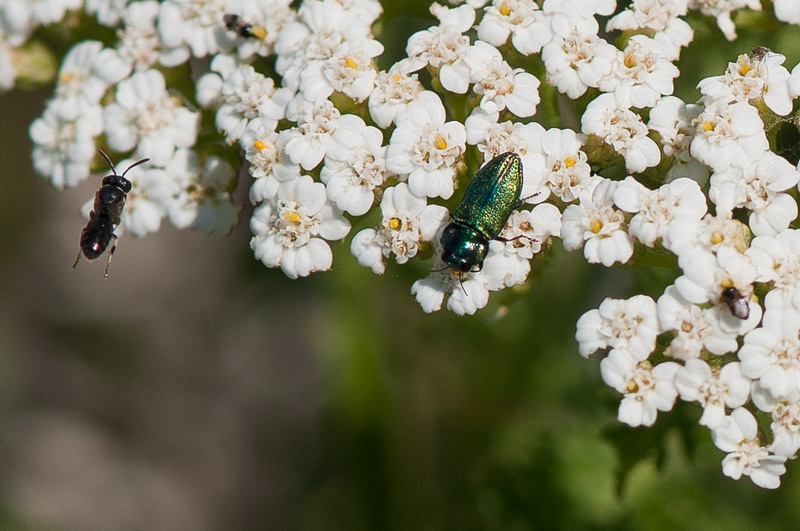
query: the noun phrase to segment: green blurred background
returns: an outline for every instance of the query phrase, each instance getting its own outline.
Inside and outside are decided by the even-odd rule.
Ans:
[[[180,232],[168,227],[145,239],[122,238],[107,281],[101,263],[72,265],[83,221],[78,211],[97,189],[97,178],[60,194],[32,172],[27,128],[53,89],[0,95],[3,178],[0,193],[0,493],[0,529],[249,529],[356,530],[366,529],[795,529],[800,521],[800,469],[790,462],[780,490],[768,491],[724,477],[708,433],[697,426],[699,408],[682,404],[649,429],[626,429],[615,421],[618,396],[600,382],[598,359],[582,360],[573,339],[575,320],[606,297],[647,293],[656,298],[676,272],[655,270],[621,271],[587,266],[579,254],[567,254],[556,244],[523,291],[494,295],[489,307],[473,317],[423,313],[408,291],[412,282],[426,274],[425,267],[391,267],[380,277],[357,265],[344,244],[335,247],[334,271],[292,281],[252,259],[246,222],[227,237]],[[722,73],[728,62],[759,44],[786,55],[789,67],[800,61],[799,30],[776,26],[768,16],[751,15],[752,31],[740,30],[740,40],[728,44],[711,24],[695,23],[696,38],[679,63],[685,79],[675,94],[692,101],[699,78]],[[429,23],[406,19],[397,39]],[[240,201],[246,200],[246,181],[237,192]]]

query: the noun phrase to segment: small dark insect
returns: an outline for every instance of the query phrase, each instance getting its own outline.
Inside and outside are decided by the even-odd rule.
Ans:
[[[727,305],[733,315],[743,320],[748,320],[750,312],[748,298],[741,293],[736,287],[731,286],[722,290],[720,297],[720,301]]]
[[[73,265],[73,269],[76,268],[82,253],[90,262],[103,254],[110,244],[112,239],[116,240],[115,228],[119,225],[120,219],[127,195],[131,190],[131,182],[124,177],[127,172],[134,167],[149,161],[147,157],[132,164],[119,176],[114,165],[106,154],[101,149],[99,152],[111,167],[113,174],[103,178],[100,189],[96,193],[93,207],[89,220],[81,233],[79,252]],[[115,241],[111,246],[104,276],[107,279],[111,259],[116,249]]]
[[[254,25],[245,21],[238,15],[229,13],[224,15],[223,16],[223,21],[227,29],[236,33],[243,38],[254,38],[263,41],[266,36],[266,30],[263,26]]]
[[[769,48],[762,46],[756,46],[751,52],[752,57],[759,60],[763,60],[767,55],[771,53],[771,51]]]

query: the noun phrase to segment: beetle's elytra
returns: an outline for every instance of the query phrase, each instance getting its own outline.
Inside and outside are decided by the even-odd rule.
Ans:
[[[446,226],[440,239],[443,250],[442,259],[450,268],[460,273],[480,271],[488,252],[490,241],[497,238],[507,222],[514,208],[518,207],[522,186],[522,163],[520,157],[511,151],[497,156],[481,168],[475,175],[456,209],[451,214],[451,223]]]

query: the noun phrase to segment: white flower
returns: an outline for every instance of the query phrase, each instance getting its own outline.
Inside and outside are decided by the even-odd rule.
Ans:
[[[752,211],[748,224],[755,235],[775,234],[784,229],[797,217],[798,209],[796,202],[791,196],[783,192],[796,186],[800,180],[800,173],[785,159],[767,150],[757,159],[742,167],[729,166],[726,170],[715,172],[711,177],[709,195],[717,206],[717,212],[730,216],[735,208],[743,207]]]
[[[778,291],[788,295],[796,308],[800,308],[800,294],[797,289],[800,284],[800,231],[793,229],[786,229],[775,235],[766,235],[755,237],[746,253],[756,267],[758,274],[757,281],[765,283],[769,282],[774,283],[774,288],[770,293]]]
[[[487,113],[500,112],[507,108],[515,115],[521,117],[529,117],[533,115],[540,100],[538,92],[539,82],[537,78],[520,68],[512,69],[504,59],[499,50],[488,43],[478,40],[466,52],[464,60],[470,67],[470,82],[474,84],[474,92],[481,96],[480,107]]]
[[[550,42],[552,37],[548,17],[538,9],[535,3],[522,0],[493,0],[492,5],[486,8],[482,19],[477,28],[479,38],[495,46],[500,46],[506,43],[510,34],[512,44],[516,50],[524,55],[528,55],[539,52],[542,46]]]
[[[17,76],[17,71],[14,65],[14,50],[0,37],[0,91],[6,91],[12,89],[15,84]]]
[[[142,237],[160,230],[161,223],[166,214],[166,207],[171,201],[177,191],[177,178],[172,172],[162,168],[154,167],[151,163],[137,168],[126,176],[132,184],[132,189],[128,194],[123,212],[121,225],[125,231],[136,237]],[[118,162],[119,167],[127,167],[133,159]]]
[[[289,161],[287,154],[277,148],[278,134],[272,130],[273,125],[270,120],[257,118],[250,121],[239,143],[245,152],[245,158],[250,164],[250,173],[256,179],[251,188],[250,195],[250,200],[254,203],[274,197],[281,182],[292,180],[300,176],[300,166]]]
[[[670,250],[679,256],[690,251],[693,247],[700,246],[711,252],[715,252],[721,246],[731,247],[739,252],[745,252],[751,239],[751,234],[747,226],[740,221],[723,216],[713,216],[708,214],[696,223],[684,222],[670,226],[667,231]]]
[[[579,205],[568,205],[563,214],[561,235],[565,249],[575,250],[583,246],[586,259],[591,263],[601,263],[608,267],[618,261],[625,264],[633,254],[633,243],[626,230],[624,214],[613,206],[613,196],[617,183],[600,177],[593,177],[591,185],[582,191]]]
[[[34,144],[32,155],[33,166],[39,174],[50,179],[53,186],[59,189],[75,186],[89,176],[89,165],[96,152],[94,137],[103,132],[102,108],[98,105],[77,107],[68,101],[55,99],[48,104],[42,115],[31,123],[29,130],[30,137]]]
[[[463,60],[465,54],[470,42],[468,37],[462,34],[471,28],[475,17],[475,10],[467,5],[463,5],[457,8],[450,9],[434,4],[435,8],[434,14],[440,19],[442,24],[416,33],[409,38],[406,50],[409,60],[410,71],[416,71],[428,65],[439,70],[439,78],[444,88],[449,91],[461,94],[466,92],[469,81],[469,68]]]
[[[747,103],[740,102],[730,105],[723,104],[707,106],[703,112],[695,119],[696,132],[691,144],[691,155],[716,171],[722,171],[733,165],[741,168],[749,165],[770,148],[764,130],[764,125],[756,109]]]
[[[183,148],[176,151],[175,157],[165,169],[180,179],[180,190],[167,205],[167,215],[171,223],[179,229],[189,228],[205,232],[229,233],[237,222],[240,207],[234,204],[230,194],[231,188],[235,184],[233,170],[228,163],[215,156],[208,157],[202,169],[198,167],[196,153]]]
[[[660,159],[660,150],[655,142],[647,136],[648,129],[639,116],[631,111],[626,106],[621,106],[617,103],[613,94],[603,94],[592,101],[587,107],[581,119],[582,131],[586,135],[594,134],[624,157],[627,170],[632,173],[641,172],[647,168],[657,165]]]
[[[634,35],[628,41],[626,48],[618,54],[616,59],[612,64],[611,74],[602,78],[598,87],[601,91],[613,93],[619,107],[628,106],[639,108],[652,107],[662,95],[670,95],[673,91],[673,79],[677,77],[679,73],[678,68],[666,57],[659,43],[643,35]]]
[[[272,55],[274,45],[284,26],[295,19],[296,12],[290,8],[290,0],[228,0],[226,12],[236,14],[253,28],[258,28],[258,38],[242,38],[236,39],[237,55],[245,60],[256,55],[264,57]]]
[[[661,331],[673,331],[675,336],[665,350],[665,355],[678,359],[688,360],[700,357],[704,350],[717,356],[736,351],[739,347],[738,338],[757,326],[761,319],[761,306],[752,301],[748,306],[750,314],[746,320],[733,316],[729,308],[722,303],[703,309],[682,297],[676,287],[673,285],[668,287],[657,302],[658,317]]]
[[[689,0],[688,6],[690,10],[698,10],[703,14],[715,17],[719,28],[728,40],[732,41],[736,39],[735,25],[731,19],[731,11],[745,7],[757,11],[761,11],[761,5],[759,0]]]
[[[424,241],[432,241],[448,219],[447,209],[438,205],[427,205],[425,199],[412,195],[406,183],[401,183],[394,187],[386,188],[381,202],[382,222],[377,228],[363,230],[354,236],[351,242],[351,252],[362,266],[369,267],[377,274],[382,274],[385,270],[384,259],[394,254],[396,263],[403,264],[418,253],[420,243]]]
[[[740,55],[736,63],[730,63],[724,76],[707,77],[698,84],[698,88],[705,97],[718,103],[746,102],[763,99],[763,103],[777,115],[787,115],[792,109],[792,101],[789,89],[790,72],[781,64],[786,60],[783,55],[773,53],[763,48],[756,50],[764,50],[761,55],[755,54],[752,58],[744,54]]]
[[[569,129],[558,129],[554,128],[548,130],[541,136],[541,140],[536,147],[544,156],[543,164],[525,164],[526,175],[537,175],[537,180],[541,179],[558,198],[565,202],[575,201],[579,197],[581,192],[591,185],[591,169],[587,161],[587,156],[581,149],[584,137]]]
[[[751,381],[741,374],[739,363],[734,362],[726,364],[719,371],[712,371],[711,367],[704,361],[699,359],[689,359],[684,366],[679,369],[675,376],[675,384],[683,400],[698,402],[705,409],[699,423],[712,429],[722,423],[725,419],[726,407],[733,409],[744,405],[749,400]]]
[[[796,457],[796,453],[800,447],[800,401],[794,400],[776,400],[769,391],[763,388],[757,381],[752,387],[752,400],[758,409],[771,414],[772,421],[770,425],[773,441],[769,448],[772,453],[792,459]]]
[[[408,75],[402,71],[402,64],[397,63],[387,72],[379,72],[375,80],[375,85],[368,102],[370,115],[377,125],[382,128],[387,128],[404,109],[424,90],[416,74]]]
[[[459,277],[445,268],[433,271],[428,277],[418,280],[412,285],[411,292],[427,314],[441,309],[445,294],[450,293],[447,303],[447,308],[457,315],[471,315],[487,305],[489,297],[489,291],[486,284],[486,279],[482,272],[471,272]],[[445,266],[441,261],[437,260],[437,266]]]
[[[365,100],[370,94],[374,86],[377,72],[371,60],[383,52],[383,45],[376,40],[364,38],[345,41],[333,51],[332,56],[323,61],[312,61],[300,74],[300,90],[305,98],[311,101],[327,98],[335,91],[340,92],[358,102]]]
[[[553,39],[543,47],[541,56],[544,63],[548,82],[571,99],[575,99],[584,94],[589,87],[597,87],[601,79],[610,74],[613,62],[618,52],[616,48],[596,35],[599,29],[595,18],[581,18],[575,17],[570,19],[570,24],[561,27],[554,26],[555,34]]]
[[[700,105],[688,104],[673,96],[666,96],[659,99],[655,106],[650,110],[648,128],[658,133],[660,137],[659,141],[664,155],[672,159],[673,163],[667,175],[667,182],[683,177],[691,178],[703,184],[707,181],[709,169],[690,155],[690,146],[695,133],[695,128],[693,121],[703,109]]]
[[[383,136],[379,129],[366,126],[363,121],[354,121],[342,124],[332,135],[333,141],[326,154],[320,176],[321,181],[326,184],[328,198],[337,204],[338,208],[352,215],[359,216],[365,214],[372,206],[376,188],[381,186],[387,177],[386,164],[386,147],[382,146]],[[342,141],[336,141],[341,134],[349,137]]]
[[[744,337],[744,343],[738,354],[741,364],[742,373],[750,378],[759,380],[759,385],[770,393],[778,400],[788,399],[794,401],[800,400],[800,341],[796,330],[790,334],[765,322],[765,326],[754,329]]]
[[[773,289],[768,292],[764,298],[764,305],[765,311],[762,326],[768,329],[774,330],[781,335],[789,337],[796,335],[800,329],[800,312],[797,308],[796,301],[792,300],[792,295],[781,289]]]
[[[217,111],[215,118],[215,126],[225,135],[227,142],[232,143],[239,139],[243,133],[249,121],[257,117],[271,121],[273,130],[277,125],[278,121],[283,118],[286,106],[291,98],[292,94],[288,89],[276,89],[273,80],[255,71],[251,65],[241,65],[228,75],[224,79],[220,87],[220,99],[222,104]]]
[[[779,456],[784,456],[788,458],[794,458],[800,448],[800,403],[796,402],[781,402],[771,411],[772,421],[770,427],[773,434],[773,441],[769,448],[771,452]]]
[[[116,26],[123,16],[127,0],[86,0],[86,11],[89,13],[96,13],[97,19],[101,24],[111,27]]]
[[[770,454],[767,448],[760,445],[757,434],[757,421],[747,409],[740,407],[736,409],[712,430],[712,438],[716,446],[723,451],[728,453],[721,463],[724,475],[738,480],[743,474],[749,476],[754,483],[763,488],[776,489],[780,484],[780,477],[785,471],[785,457]]]
[[[110,84],[118,81],[127,75],[129,70],[115,71],[110,80],[105,78],[99,72],[100,62],[104,59],[112,59],[103,53],[103,44],[98,41],[83,41],[72,47],[65,57],[59,70],[58,81],[55,92],[56,97],[79,107],[84,108],[98,104]]]
[[[170,160],[176,147],[191,147],[196,140],[199,114],[179,105],[168,93],[163,75],[157,70],[147,70],[135,74],[118,84],[115,102],[105,108],[105,129],[109,147],[117,151],[128,151],[136,147],[138,151],[150,157],[153,165],[162,166]]]
[[[381,6],[376,2],[351,3],[348,7],[338,2],[313,1],[315,2],[304,2],[298,11],[296,20],[286,23],[282,28],[275,44],[275,51],[278,55],[275,68],[282,77],[284,86],[296,91],[300,86],[303,72],[318,73],[329,59],[335,56],[337,52],[347,41],[371,38],[370,27],[372,20],[380,14]],[[370,9],[360,9],[368,5]]]
[[[199,77],[195,85],[195,100],[204,108],[211,108],[218,107],[222,102],[222,85],[225,78],[229,77],[239,65],[233,56],[225,54],[218,54],[212,60],[210,64],[210,72],[206,73]]]
[[[623,350],[637,362],[645,360],[655,348],[655,341],[659,331],[655,302],[648,296],[638,295],[626,300],[606,298],[597,309],[587,312],[581,316],[576,326],[576,339],[579,343],[579,351],[582,356],[587,357],[598,349],[608,348]]]
[[[119,39],[117,49],[121,59],[128,62],[137,70],[145,70],[158,63],[168,67],[176,66],[185,63],[189,57],[189,48],[183,45],[168,47],[164,45],[157,30],[156,23],[160,8],[160,3],[153,0],[131,2],[122,13],[123,27],[116,32]]]
[[[632,0],[631,8],[623,11],[611,18],[607,25],[607,31],[620,30],[645,30],[646,34],[654,33],[653,38],[661,44],[669,59],[674,60],[678,58],[681,48],[687,45],[693,39],[693,32],[690,25],[679,17],[687,15],[687,0]]]
[[[531,259],[542,250],[544,244],[551,236],[560,234],[561,222],[561,214],[554,205],[545,203],[538,205],[531,210],[513,211],[498,239],[490,241],[490,252],[484,263],[485,273],[488,279],[488,289],[494,291],[524,283],[531,269]]]
[[[439,97],[433,92],[426,91],[419,94],[415,100],[397,118],[397,127],[393,133],[388,147],[386,166],[388,170],[399,175],[408,174],[408,183],[412,192],[419,197],[440,197],[447,199],[452,195],[457,163],[461,161],[465,149],[466,133],[463,124],[456,121],[445,122],[445,110]]]
[[[326,200],[324,184],[313,182],[310,176],[304,175],[299,178],[282,184],[275,198],[264,202],[254,210],[250,223],[254,236],[250,243],[256,257],[269,267],[280,267],[289,278],[307,277],[311,272],[329,270],[332,264],[332,252],[326,240],[340,240],[350,231],[350,224]]]
[[[80,9],[83,0],[5,0],[0,7],[0,18],[3,22],[5,37],[12,46],[21,46],[39,25],[49,25],[63,20],[67,11]]]
[[[605,383],[624,395],[618,411],[618,420],[631,426],[652,426],[656,419],[658,411],[668,411],[672,409],[678,393],[673,380],[680,365],[674,362],[664,362],[653,367],[649,361],[638,361],[623,349],[614,349],[601,361],[600,368],[602,377]]]
[[[675,285],[682,297],[695,304],[725,304],[721,299],[722,292],[729,288],[735,288],[743,298],[750,301],[753,288],[752,283],[757,279],[757,270],[747,256],[730,247],[719,247],[715,254],[702,248],[696,247],[679,256],[679,265],[683,271],[683,275],[675,280]]]
[[[800,4],[799,4],[793,0],[773,0],[773,4],[776,18],[781,21],[796,25],[800,23]]]
[[[665,246],[669,249],[668,229],[676,224],[687,222],[697,224],[707,211],[704,195],[695,181],[688,179],[679,179],[668,184],[663,185],[656,190],[649,190],[632,177],[628,177],[619,183],[614,193],[614,202],[621,210],[635,214],[629,223],[629,233],[645,245],[653,247],[657,239],[664,239]]]
[[[554,15],[558,14],[578,18],[590,18],[597,14],[607,16],[611,15],[616,8],[616,2],[613,0],[596,0],[592,1],[580,0],[545,0],[543,6],[543,12]]]
[[[287,119],[297,122],[297,127],[283,130],[278,135],[278,148],[285,151],[292,163],[299,164],[304,170],[310,170],[314,168],[323,160],[334,131],[343,124],[363,121],[358,116],[349,114],[341,115],[330,100],[321,100],[315,103],[308,102],[301,97],[295,97],[288,105],[286,115]]]
[[[221,22],[226,9],[226,0],[166,0],[161,4],[158,20],[158,28],[163,44],[168,48],[175,48],[182,45],[189,46],[194,57],[202,57],[222,51],[228,51],[232,46],[232,38],[225,29]]]

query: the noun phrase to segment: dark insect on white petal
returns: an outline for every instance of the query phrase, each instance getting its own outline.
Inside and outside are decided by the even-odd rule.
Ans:
[[[747,320],[750,314],[749,301],[735,286],[724,288],[720,296],[720,301],[726,304],[733,315],[743,320]]]

